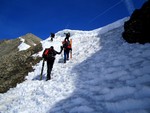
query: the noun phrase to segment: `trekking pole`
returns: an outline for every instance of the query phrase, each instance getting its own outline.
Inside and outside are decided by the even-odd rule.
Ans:
[[[40,80],[42,80],[43,76],[43,72],[44,68],[45,60],[43,59],[42,67],[40,76]]]
[[[70,57],[72,60],[72,49],[70,52]],[[70,39],[71,49],[72,47],[72,39]]]

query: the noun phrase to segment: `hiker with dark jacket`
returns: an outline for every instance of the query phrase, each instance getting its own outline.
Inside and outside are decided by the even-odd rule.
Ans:
[[[58,53],[55,49],[54,51],[54,47],[52,45],[51,47],[44,50],[43,55],[42,55],[45,61],[47,61],[47,79],[45,80],[50,80],[51,79],[51,75],[50,77],[51,73],[55,59],[55,57],[57,54],[61,54],[61,53],[63,49],[62,45],[61,47],[61,51],[59,52]],[[45,55],[46,54],[48,55]]]
[[[53,33],[51,33],[51,41],[53,41],[53,39],[55,36],[55,34]]]

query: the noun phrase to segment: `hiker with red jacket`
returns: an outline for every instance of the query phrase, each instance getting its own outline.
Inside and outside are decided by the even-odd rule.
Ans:
[[[54,47],[52,45],[51,47],[44,50],[42,57],[43,57],[46,62],[47,60],[47,79],[45,80],[50,80],[51,79],[51,75],[50,77],[51,73],[55,59],[55,57],[57,54],[61,54],[61,53],[63,49],[62,45],[61,47],[61,51],[59,52],[58,53],[55,49],[54,51]]]
[[[64,50],[64,63],[66,63],[66,60],[69,60],[69,52],[72,51],[71,45],[69,39],[64,38],[66,39],[62,42]]]
[[[63,42],[62,42],[64,50],[64,63],[66,63],[66,60],[69,60],[69,52],[72,51],[71,45],[69,40],[70,36],[70,35],[69,31],[68,33],[63,33],[67,35],[66,36]]]

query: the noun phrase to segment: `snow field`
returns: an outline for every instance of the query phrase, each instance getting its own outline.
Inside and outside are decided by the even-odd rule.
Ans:
[[[67,30],[61,31],[57,33],[54,42],[49,42],[50,38],[47,39],[41,42],[44,48],[50,47],[52,44],[56,50],[59,51],[61,43],[64,38],[64,32],[70,32],[73,43],[73,59],[71,59],[65,64],[59,62],[63,55],[57,55],[54,66],[52,72],[52,80],[48,81],[45,81],[46,77],[46,63],[44,70],[44,80],[39,81],[39,77],[42,64],[42,61],[35,66],[34,67],[35,71],[28,74],[24,83],[18,84],[16,88],[12,88],[6,93],[0,95],[0,112],[3,113],[149,113],[150,111],[150,54],[150,44],[141,45],[139,44],[129,44],[125,42],[122,38],[121,34],[123,30],[122,24],[123,26],[124,19],[114,23],[105,27],[91,31],[85,31]],[[37,55],[41,55],[44,50]]]

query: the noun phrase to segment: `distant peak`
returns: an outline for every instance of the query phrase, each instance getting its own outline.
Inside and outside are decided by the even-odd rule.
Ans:
[[[40,43],[40,42],[42,39],[31,33],[28,33],[18,38],[22,39],[21,40],[21,42],[24,38],[24,42],[29,45],[31,46],[35,46],[36,44]]]
[[[35,35],[31,33],[28,33],[20,37],[26,38],[27,37],[33,37],[41,39],[39,38],[41,37],[38,37]]]

